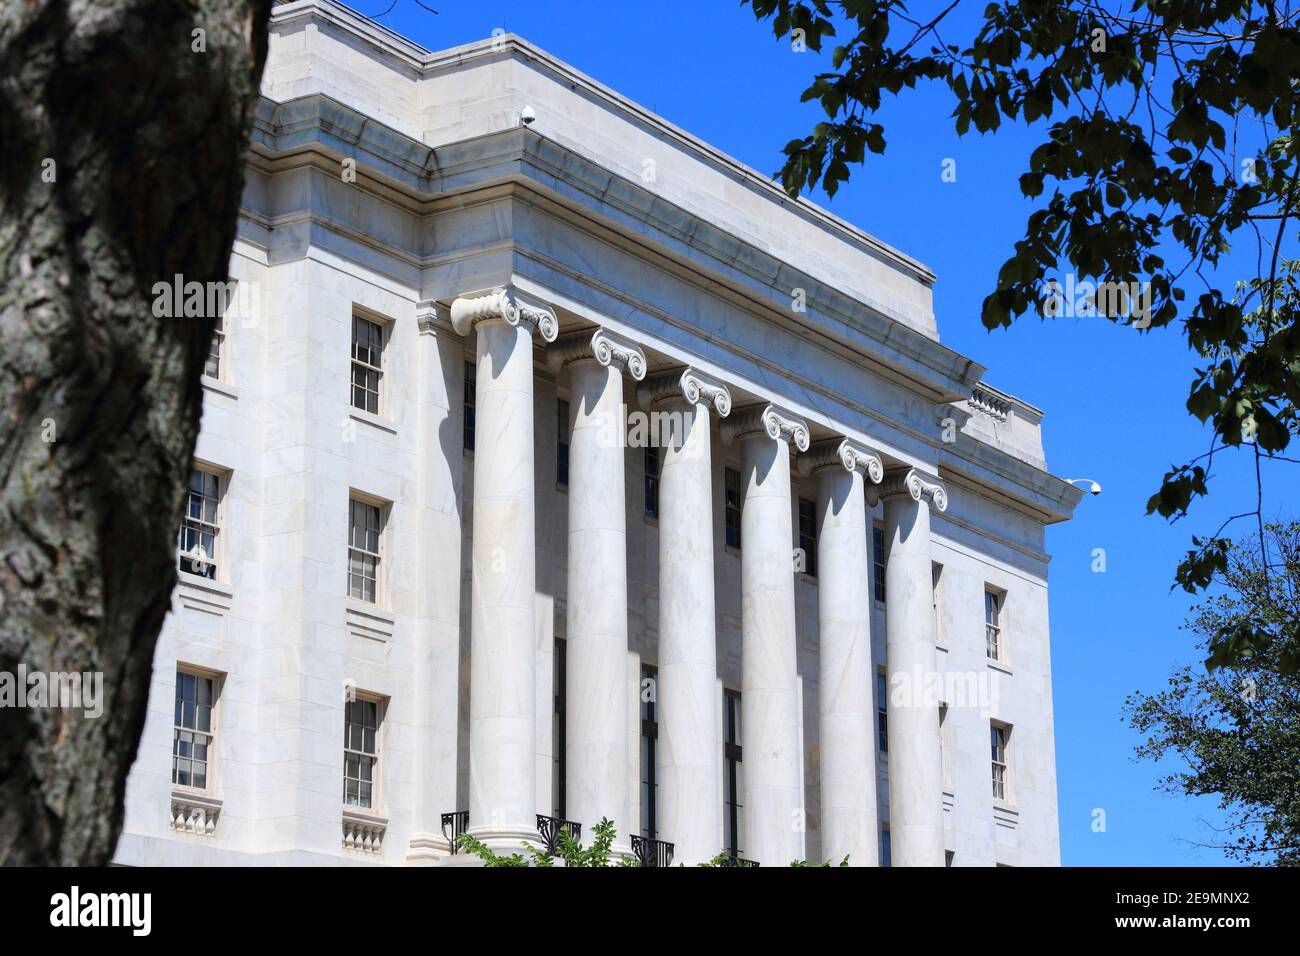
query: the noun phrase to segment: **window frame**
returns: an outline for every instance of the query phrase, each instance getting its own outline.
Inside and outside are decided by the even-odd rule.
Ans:
[[[932,601],[934,636],[937,645],[942,645],[946,643],[944,629],[942,625],[943,609],[942,603],[943,595],[943,581],[944,565],[940,562],[932,561]]]
[[[385,596],[388,527],[390,506],[387,502],[351,488],[348,499],[347,548],[346,571],[346,599],[382,610],[386,605]],[[356,547],[354,542],[353,505],[376,509],[378,518],[376,552],[370,552]],[[374,584],[374,600],[369,600],[363,596],[354,595],[352,587],[353,581],[353,551],[372,557],[375,565]]]
[[[344,729],[341,803],[344,810],[380,816],[383,805],[382,767],[386,765],[384,761],[385,746],[384,733],[389,699],[381,695],[358,691],[345,700],[343,716]],[[349,721],[349,708],[355,704],[373,704],[375,709],[375,725],[373,729],[374,749],[373,754],[355,750],[349,746],[349,728],[355,725]],[[360,777],[355,778],[358,784],[358,803],[348,803],[348,776],[348,758],[350,754],[370,759],[370,806],[360,804]],[[361,729],[365,730],[365,724],[360,724]]]
[[[740,838],[743,816],[743,757],[740,691],[723,687],[723,770],[724,850],[735,856],[743,855]]]
[[[216,775],[218,766],[216,744],[224,677],[220,672],[178,661],[174,668],[176,680],[173,692],[173,735],[171,785],[173,790],[187,793],[213,795],[218,791]],[[177,777],[177,735],[181,732],[206,735],[205,785],[201,787],[178,782]],[[175,720],[175,706],[184,701],[176,696],[181,692],[183,685],[181,678],[186,676],[194,678],[196,682],[195,700],[197,726],[198,680],[211,681],[211,697],[209,705],[208,730],[204,731],[187,727]],[[190,763],[190,775],[193,780],[193,758],[191,750]]]
[[[815,500],[799,496],[797,500],[798,525],[796,530],[800,548],[804,555],[804,574],[812,578],[818,577],[817,557],[818,525],[817,504]]]
[[[724,514],[724,546],[740,551],[743,545],[741,524],[742,502],[741,474],[739,470],[724,465],[723,472]]]
[[[640,725],[639,771],[640,785],[640,833],[645,838],[658,839],[660,821],[658,759],[658,721],[657,690],[658,668],[654,665],[641,663],[638,690],[638,705]],[[651,681],[652,693],[649,701],[642,699],[646,680]]]
[[[224,583],[226,577],[224,565],[225,523],[226,516],[225,499],[228,488],[230,472],[205,462],[196,460],[191,465],[190,485],[185,503],[185,510],[178,528],[175,557],[177,573],[210,583]],[[194,550],[183,550],[185,530],[192,524],[197,527],[198,540],[201,544],[205,527],[210,530],[212,537],[212,553],[203,559],[187,558],[195,564],[210,563],[213,571],[211,576],[184,567],[183,562]],[[215,495],[210,499],[206,492],[206,483],[199,491],[200,501],[213,501],[213,517],[211,521],[201,517],[190,517],[191,501],[195,491],[193,485],[195,473],[214,479],[215,485]]]
[[[994,802],[1007,805],[1013,804],[1011,742],[1013,729],[1011,725],[992,719],[989,723],[990,730],[991,783]],[[1001,761],[998,759],[1000,746]]]
[[[466,359],[464,363],[464,376],[462,394],[462,446],[463,453],[472,456],[475,448],[476,426],[476,394],[477,372],[476,362]]]
[[[660,466],[659,447],[650,442],[643,450],[643,481],[644,503],[644,517],[650,519],[657,520],[659,513],[659,494]],[[653,462],[653,471],[651,466]]]
[[[224,382],[227,369],[227,334],[225,310],[220,310],[217,315],[212,338],[205,361],[203,373],[203,378],[216,382]],[[210,362],[216,360],[216,374],[212,374],[208,370]]]
[[[941,761],[941,788],[946,793],[953,793],[951,770],[951,749],[948,724],[951,714],[951,710],[946,702],[939,702],[939,741]]]
[[[559,819],[566,819],[567,789],[567,674],[567,645],[564,637],[555,637],[553,643],[553,699],[552,722],[553,753],[552,764],[552,799],[553,815]]]
[[[887,759],[888,751],[888,689],[887,670],[882,667],[876,670],[877,720],[876,724],[877,742],[877,753]]]
[[[886,559],[884,533],[884,526],[882,522],[873,520],[872,525],[872,558],[873,594],[874,602],[882,607],[886,604],[887,596],[885,585]]]
[[[997,664],[1006,665],[1009,659],[1007,643],[1006,590],[987,583],[984,587],[984,593],[986,652],[986,660]],[[990,597],[994,602],[994,620],[990,623]]]
[[[379,417],[385,415],[385,356],[389,332],[389,324],[378,317],[354,309],[351,314],[349,404],[351,409]],[[376,348],[368,341],[366,347],[367,358],[363,359],[358,355],[358,324],[375,327],[378,337],[378,358],[375,364],[369,360]],[[373,391],[369,388],[369,379],[362,387],[365,395],[374,395],[374,408],[357,404],[357,374],[358,368],[375,375],[375,385]]]
[[[568,398],[557,395],[556,404],[556,421],[557,429],[556,452],[556,483],[558,489],[567,490],[569,485],[570,469],[571,428],[570,423],[570,403]]]

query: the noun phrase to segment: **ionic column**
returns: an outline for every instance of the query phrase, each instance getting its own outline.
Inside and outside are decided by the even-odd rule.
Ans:
[[[800,463],[803,474],[815,473],[817,482],[817,563],[819,642],[819,720],[821,808],[821,857],[834,865],[847,856],[851,866],[878,866],[877,805],[873,723],[868,540],[863,480],[879,483],[884,475],[880,458],[857,442],[847,439],[818,444]]]
[[[473,507],[470,710],[470,832],[495,850],[516,851],[525,841],[540,842],[536,829],[535,589],[533,329],[547,342],[554,341],[558,332],[555,316],[548,310],[517,301],[509,290],[453,301],[450,318],[458,334],[477,331],[476,429]]]
[[[942,790],[938,703],[929,689],[938,686],[932,595],[932,567],[930,541],[930,504],[941,512],[947,508],[947,495],[941,485],[924,479],[916,470],[903,468],[887,472],[877,494],[884,502],[886,557],[886,664],[888,675],[888,734],[889,798],[892,864],[896,866],[944,866]]]
[[[713,489],[709,406],[724,418],[730,411],[730,394],[724,385],[692,369],[650,378],[639,390],[642,404],[667,415],[671,427],[656,429],[664,445],[660,468],[659,521],[659,649],[657,699],[659,709],[661,837],[675,844],[674,861],[691,865],[713,858],[720,850],[721,815],[720,770],[721,748],[715,702],[717,671],[715,632]]]
[[[783,866],[804,857],[800,768],[802,749],[799,733],[790,465],[790,444],[805,452],[810,445],[806,422],[774,405],[747,408],[724,426],[724,441],[741,440],[743,499],[741,518],[742,608],[742,743],[744,763],[742,846],[745,856],[764,865]]]
[[[647,369],[642,351],[603,329],[564,340],[551,349],[552,364],[569,367],[572,423],[568,493],[567,702],[566,727],[567,783],[566,816],[583,824],[586,834],[605,816],[614,821],[618,835],[615,850],[630,853],[630,833],[636,829],[629,813],[627,637],[627,556],[624,441],[623,372],[640,382]]]

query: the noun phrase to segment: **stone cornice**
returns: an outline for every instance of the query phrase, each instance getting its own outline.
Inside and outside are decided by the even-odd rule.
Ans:
[[[824,331],[941,402],[964,399],[987,369],[911,326],[910,320],[888,301],[853,297],[738,238],[706,219],[667,202],[633,180],[615,175],[586,157],[529,129],[516,127],[440,146],[436,150],[321,93],[282,102],[259,99],[251,139],[250,164],[269,173],[303,164],[311,152],[324,152],[321,158],[336,176],[338,156],[357,159],[357,188],[369,188],[419,216],[438,211],[444,203],[462,204],[465,193],[505,183],[518,192],[539,191],[585,213],[612,216],[622,232],[634,221],[636,234],[650,233],[701,268],[744,273],[730,277],[769,308],[778,307],[788,317],[788,286],[807,290],[808,316],[823,316]],[[406,250],[426,264],[430,259],[424,249]]]
[[[674,370],[653,375],[638,387],[638,399],[643,406],[651,407],[660,403],[679,400],[695,405],[712,405],[719,417],[726,418],[731,410],[731,398],[729,389],[720,381],[693,368],[688,368],[681,370]]]
[[[801,452],[807,451],[810,443],[809,429],[805,420],[779,406],[768,403],[748,406],[742,409],[722,426],[721,435],[723,441],[729,443],[737,439],[756,434],[765,434],[772,440],[784,439]]]
[[[730,178],[741,182],[804,219],[835,235],[839,240],[870,251],[875,256],[926,283],[933,284],[936,276],[926,265],[804,198],[789,198],[770,177],[751,168],[516,35],[508,33],[433,52],[332,0],[298,0],[273,7],[270,22],[272,29],[289,22],[316,19],[351,34],[417,75],[462,69],[480,59],[515,58],[570,89],[575,90],[628,122],[655,130],[658,135]]]
[[[838,467],[851,472],[859,472],[872,483],[879,484],[884,476],[883,464],[880,457],[866,446],[850,438],[833,439],[812,445],[811,453],[800,459],[799,466],[800,474],[805,477],[822,469]]]
[[[624,180],[529,129],[514,128],[434,149],[319,93],[283,102],[259,99],[248,163],[258,176],[309,166],[336,177],[340,155],[356,157],[358,178],[352,188],[368,191],[419,218],[465,200],[473,189],[489,189],[536,200],[543,183],[558,177],[583,197],[551,196],[575,217],[599,202],[619,220],[601,228],[627,231],[618,214],[641,209],[642,226],[658,236],[665,230],[701,252],[726,238],[718,227],[673,209],[660,216],[666,206],[632,180]],[[793,276],[788,282],[807,288],[811,324],[873,371],[895,378],[922,396],[964,403],[986,370],[979,364],[807,276],[794,272],[759,249],[736,247],[733,239],[724,261],[720,247],[707,259],[686,250],[695,268],[744,268],[746,276],[761,285],[767,273]],[[1081,495],[1042,467],[1003,448],[959,434],[958,445],[935,445],[944,467],[964,471],[969,490],[1047,525],[1068,519]],[[428,268],[440,261],[422,246],[379,245],[368,233],[343,231],[340,224],[316,210],[302,214],[305,222],[375,248],[384,256],[415,268]],[[270,228],[256,208],[242,207],[240,241],[264,250],[266,237],[255,231]],[[929,435],[876,416],[883,440],[899,443],[898,428],[907,440],[924,443]],[[842,422],[818,419],[813,423],[841,431]],[[798,387],[816,390],[817,382],[797,380]],[[852,411],[870,416],[874,410],[854,404]]]
[[[493,292],[459,297],[452,302],[450,313],[453,329],[464,337],[479,321],[502,320],[513,326],[524,325],[530,332],[536,329],[546,343],[554,342],[558,334],[558,324],[555,314],[550,309],[518,299],[511,289],[500,289]]]
[[[635,381],[642,381],[646,375],[646,363],[644,353],[640,348],[628,340],[603,328],[596,330],[594,334],[583,332],[561,338],[548,352],[548,359],[553,369],[559,370],[573,363],[586,360],[592,360],[606,367],[612,367],[629,376]]]
[[[868,488],[868,503],[873,506],[880,501],[886,501],[893,498],[907,497],[916,502],[926,499],[939,513],[945,511],[948,503],[946,490],[936,481],[930,481],[914,468],[896,468],[887,470],[880,485]]]

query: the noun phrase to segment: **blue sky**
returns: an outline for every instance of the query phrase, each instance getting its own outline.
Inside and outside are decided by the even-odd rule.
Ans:
[[[1044,136],[1042,124],[959,138],[952,132],[950,101],[937,89],[909,92],[881,113],[889,146],[884,157],[871,156],[831,201],[814,196],[832,211],[927,264],[936,272],[935,309],[943,342],[989,367],[988,381],[1043,408],[1047,462],[1058,476],[1095,478],[1105,491],[1082,501],[1072,522],[1049,529],[1051,613],[1062,858],[1067,865],[1209,865],[1227,862],[1218,851],[1192,848],[1185,841],[1211,838],[1203,822],[1219,819],[1214,799],[1193,801],[1153,791],[1160,770],[1132,758],[1136,736],[1119,718],[1123,698],[1135,689],[1158,690],[1174,667],[1200,659],[1181,627],[1191,599],[1170,589],[1174,567],[1194,532],[1208,533],[1243,500],[1254,500],[1253,478],[1244,461],[1215,463],[1215,498],[1177,527],[1143,513],[1166,468],[1208,449],[1209,434],[1183,408],[1193,364],[1177,326],[1144,335],[1099,319],[1019,320],[1011,329],[988,333],[979,323],[979,308],[1034,205],[1020,196],[1017,182],[1031,150]],[[413,0],[400,0],[379,22],[433,50],[489,36],[496,27],[514,32],[763,173],[779,169],[781,147],[822,118],[818,106],[798,102],[810,77],[829,62],[810,53],[795,54],[737,2],[528,2],[425,0],[440,13],[432,16]],[[939,175],[944,158],[957,160],[957,182],[945,184]],[[1106,573],[1091,573],[1092,550],[1106,549]],[[368,16],[386,10],[389,0],[353,4]],[[1091,831],[1093,808],[1106,810],[1107,832]],[[971,35],[955,29],[949,43]]]

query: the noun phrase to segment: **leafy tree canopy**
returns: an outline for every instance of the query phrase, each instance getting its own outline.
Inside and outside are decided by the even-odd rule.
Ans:
[[[1184,667],[1171,677],[1167,688],[1155,694],[1135,693],[1125,703],[1130,726],[1148,737],[1136,752],[1146,759],[1176,758],[1183,768],[1162,778],[1162,787],[1173,794],[1217,795],[1228,820],[1212,845],[1243,862],[1300,866],[1300,673],[1282,673],[1277,666],[1280,654],[1295,653],[1296,638],[1290,627],[1300,615],[1300,523],[1266,525],[1262,550],[1256,540],[1229,545],[1222,591],[1203,601],[1186,626],[1208,645],[1215,635],[1247,618],[1273,638],[1267,648],[1239,665],[1209,671]],[[1270,562],[1272,573],[1265,575],[1261,560]]]
[[[1030,314],[1053,316],[1049,283],[1066,270],[1080,282],[1138,285],[1150,293],[1140,316],[1115,310],[1106,317],[1147,329],[1178,323],[1198,360],[1186,408],[1213,431],[1210,449],[1166,472],[1146,510],[1177,521],[1198,498],[1208,495],[1214,455],[1235,449],[1259,458],[1281,458],[1300,424],[1300,333],[1296,320],[1298,267],[1283,250],[1297,236],[1297,79],[1300,74],[1300,12],[1290,1],[1216,0],[1006,0],[985,5],[974,29],[961,31],[952,15],[962,0],[941,0],[924,13],[913,13],[902,0],[742,0],[783,39],[817,52],[830,47],[830,70],[815,75],[802,100],[819,102],[827,119],[785,146],[780,181],[792,197],[821,185],[831,197],[868,152],[885,151],[885,127],[873,120],[885,97],[928,81],[951,92],[956,133],[995,133],[1005,121],[1043,130],[1019,183],[1023,195],[1039,201],[982,305],[982,323],[991,330]],[[1194,594],[1226,571],[1228,540],[1220,530],[1197,538],[1176,571],[1176,583]],[[1267,633],[1247,625],[1211,640],[1212,666],[1266,649]],[[1226,291],[1213,272],[1235,244],[1255,252],[1256,272]],[[1262,503],[1228,521],[1252,518],[1262,530]]]

